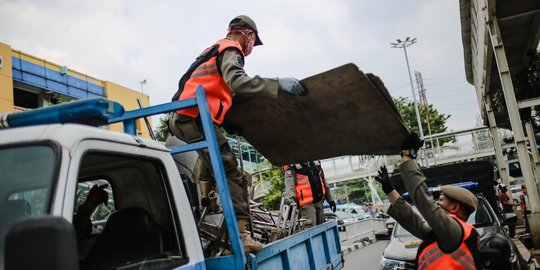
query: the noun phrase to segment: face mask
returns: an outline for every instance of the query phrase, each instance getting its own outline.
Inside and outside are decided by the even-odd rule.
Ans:
[[[245,39],[245,53],[244,51],[245,56],[248,56],[250,54],[251,54],[253,48],[256,41],[256,36],[252,31],[250,34],[244,35]]]
[[[235,32],[241,33],[244,37],[244,56],[246,56],[250,55],[255,44],[256,40],[256,35],[252,30],[246,29],[228,29],[229,32],[227,36],[231,36],[230,35]]]

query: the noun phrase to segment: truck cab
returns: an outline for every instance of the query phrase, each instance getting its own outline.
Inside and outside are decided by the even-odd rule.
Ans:
[[[47,108],[0,117],[0,127],[7,123],[12,126],[0,131],[0,245],[3,249],[0,256],[0,269],[244,269],[248,267],[252,269],[342,269],[343,261],[336,221],[332,221],[266,245],[259,254],[244,254],[230,197],[209,115],[202,87],[194,99],[177,101],[139,110],[126,112],[116,104],[106,100],[74,102]],[[225,240],[234,254],[205,258],[198,226],[181,175],[171,154],[182,153],[205,147],[209,149],[223,210]],[[192,106],[199,106],[207,140],[190,145],[185,145],[169,149],[159,142],[135,136],[133,119],[173,111]],[[86,221],[93,227],[89,230],[81,230],[74,221],[80,218],[78,211],[88,192],[95,185],[107,185],[108,203],[97,208]],[[123,121],[126,133],[113,132],[98,126]]]
[[[194,265],[204,260],[192,213],[185,210],[189,204],[178,173],[167,168],[175,168],[168,149],[156,142],[82,125],[67,124],[17,128],[0,132],[0,141],[12,143],[0,147],[0,154],[4,157],[0,163],[0,170],[5,173],[0,184],[0,213],[2,217],[2,242],[10,226],[20,218],[47,215],[59,216],[71,222],[89,184],[108,184],[110,209],[102,209],[104,205],[96,209],[105,213],[93,227],[90,235],[76,235],[79,260],[82,269],[102,269],[122,266],[156,264],[165,265]]]

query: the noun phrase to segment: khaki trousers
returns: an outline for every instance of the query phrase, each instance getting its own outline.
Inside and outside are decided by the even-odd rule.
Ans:
[[[238,219],[250,219],[247,198],[247,186],[243,178],[236,159],[227,140],[221,132],[218,126],[214,125],[214,130],[216,134],[218,143],[229,188],[234,210]],[[202,125],[200,118],[192,118],[172,112],[169,122],[169,126],[171,133],[181,140],[187,143],[192,143],[200,141],[204,139],[204,135]],[[215,182],[211,163],[208,151],[208,149],[196,150],[202,162],[201,172],[199,177],[200,181],[211,181]]]
[[[323,199],[322,201],[311,204],[305,205],[300,208],[300,213],[302,218],[307,219],[304,223],[305,227],[308,228],[324,223],[325,218],[324,220]]]

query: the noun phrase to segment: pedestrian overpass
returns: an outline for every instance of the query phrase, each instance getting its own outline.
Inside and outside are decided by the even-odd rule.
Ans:
[[[419,164],[423,167],[428,167],[453,163],[483,159],[495,155],[495,151],[490,131],[488,127],[479,127],[471,129],[441,133],[425,137],[425,148],[418,159]],[[382,203],[373,184],[375,177],[380,166],[386,165],[390,173],[399,166],[401,159],[399,155],[393,156],[364,156],[345,156],[322,160],[321,162],[328,184],[332,187],[336,187],[338,183],[359,179],[367,181],[369,187],[372,195],[372,200],[375,204]],[[514,146],[514,144],[503,145],[503,150]],[[505,138],[505,130],[499,130],[501,137]]]

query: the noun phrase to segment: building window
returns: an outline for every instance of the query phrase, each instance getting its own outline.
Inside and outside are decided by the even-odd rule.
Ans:
[[[14,106],[28,109],[32,109],[39,108],[39,95],[35,93],[15,88],[14,91]]]

